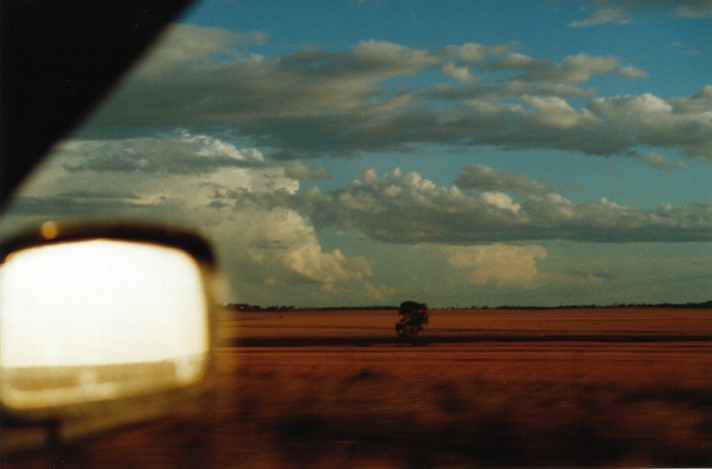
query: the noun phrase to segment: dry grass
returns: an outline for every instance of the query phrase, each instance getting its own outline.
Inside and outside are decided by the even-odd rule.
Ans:
[[[597,466],[712,466],[712,342],[693,338],[712,330],[711,311],[634,311],[620,319],[621,312],[575,311],[573,317],[560,310],[545,312],[507,312],[497,319],[495,311],[468,323],[463,312],[433,313],[428,335],[463,333],[463,337],[480,337],[477,342],[435,343],[423,348],[388,344],[359,347],[354,345],[222,348],[218,356],[218,383],[207,396],[175,415],[52,454],[21,462],[30,466],[87,467],[366,467]],[[368,313],[356,324],[344,312],[323,316],[250,316],[232,321],[231,327],[248,337],[299,334],[364,334],[382,320],[391,335],[396,314]],[[632,342],[530,339],[543,331],[563,331],[569,334],[645,335],[680,336],[680,340]],[[479,340],[488,333],[510,338],[501,342]],[[517,334],[531,338],[523,342],[510,339]]]

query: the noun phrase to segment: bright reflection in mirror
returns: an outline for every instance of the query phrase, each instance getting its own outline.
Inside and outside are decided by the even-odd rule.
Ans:
[[[204,373],[210,346],[210,337],[207,301],[200,267],[192,257],[180,250],[152,244],[100,239],[46,245],[13,253],[0,268],[0,399],[11,408],[42,408],[118,397],[178,386],[196,381]]]

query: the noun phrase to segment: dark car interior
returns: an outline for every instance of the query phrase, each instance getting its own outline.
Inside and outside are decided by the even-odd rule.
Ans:
[[[135,61],[167,23],[175,17],[192,2],[184,0],[153,2],[145,1],[108,2],[88,1],[57,2],[9,0],[0,4],[0,59],[2,63],[0,97],[2,155],[1,156],[0,188],[3,204],[23,178],[37,163],[54,143],[75,127],[106,93],[130,64]],[[93,73],[87,73],[87,64],[94,64]]]

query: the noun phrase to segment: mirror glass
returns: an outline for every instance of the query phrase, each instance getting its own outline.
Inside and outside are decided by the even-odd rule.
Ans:
[[[149,243],[98,239],[44,245],[11,253],[0,268],[0,400],[6,408],[17,410],[41,410],[137,395],[184,386],[198,381],[205,372],[210,351],[210,334],[208,304],[201,267],[192,257],[182,250]]]

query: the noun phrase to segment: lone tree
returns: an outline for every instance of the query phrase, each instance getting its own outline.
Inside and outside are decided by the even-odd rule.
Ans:
[[[403,341],[410,341],[415,344],[418,333],[422,330],[424,325],[428,324],[428,318],[429,316],[426,304],[412,301],[406,301],[401,304],[398,312],[401,317],[399,321],[395,324],[395,331],[399,339]]]

